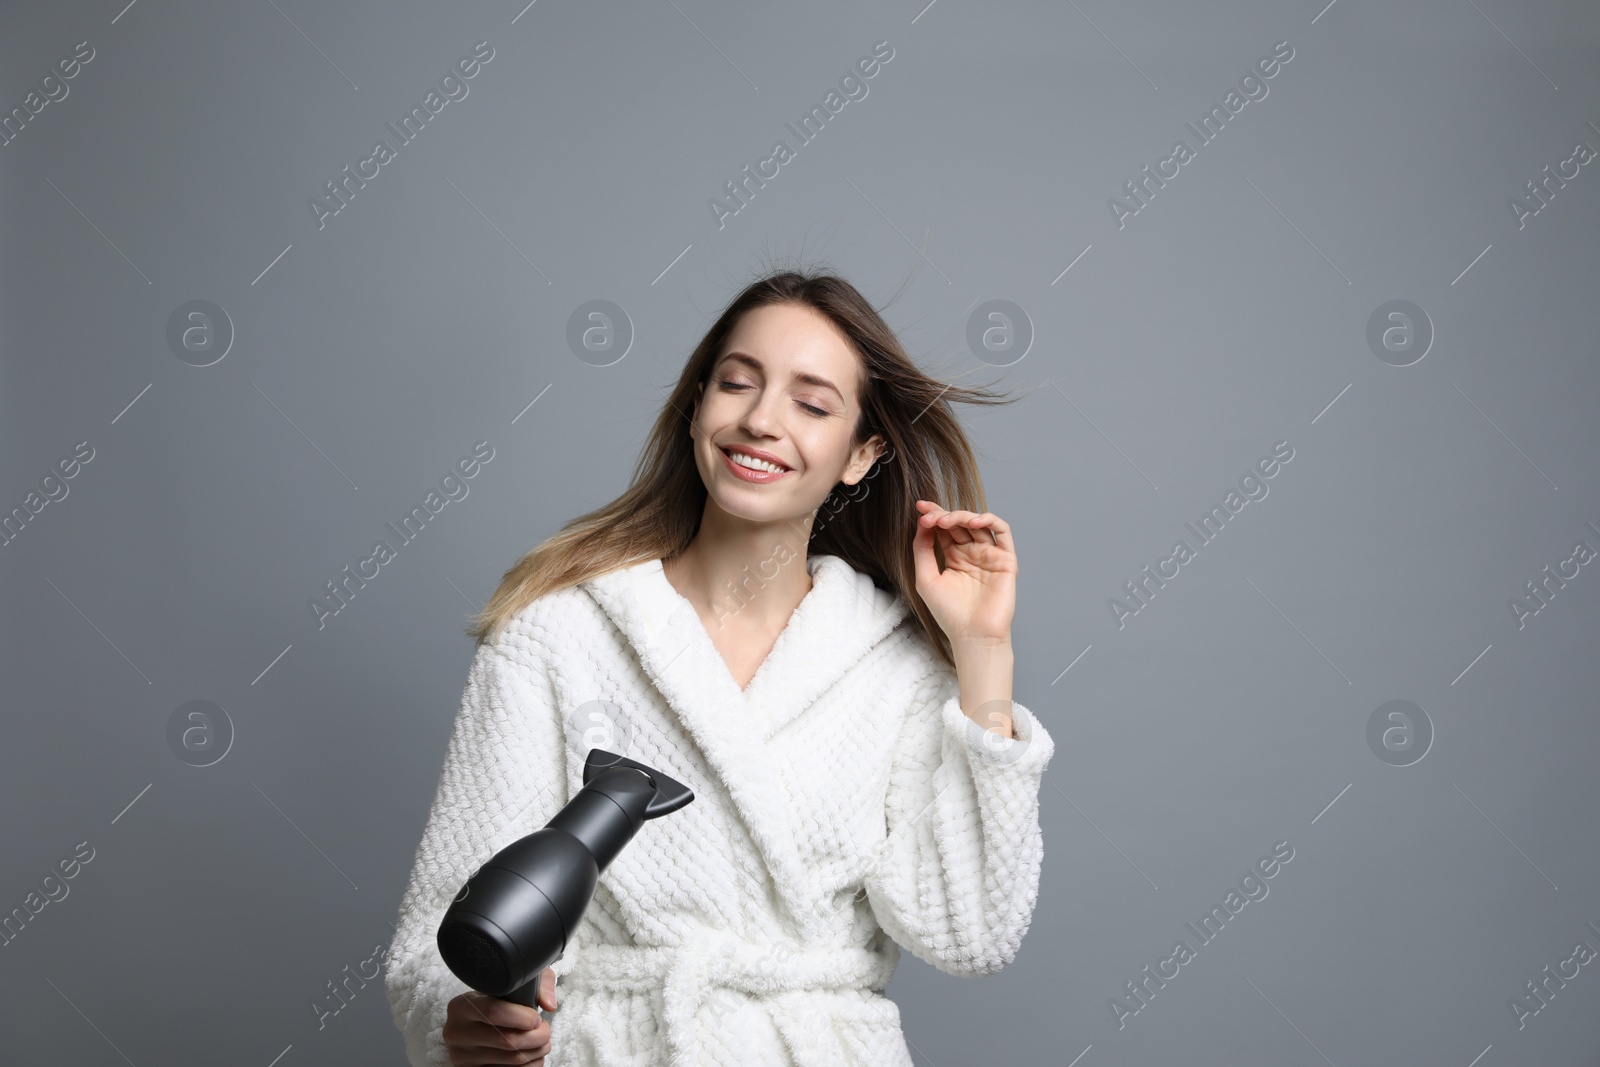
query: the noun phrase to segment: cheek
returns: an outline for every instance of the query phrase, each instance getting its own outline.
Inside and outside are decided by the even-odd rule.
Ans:
[[[829,489],[837,482],[843,471],[848,453],[848,446],[835,440],[831,434],[820,439],[809,439],[797,440],[796,449],[807,482],[826,482]]]

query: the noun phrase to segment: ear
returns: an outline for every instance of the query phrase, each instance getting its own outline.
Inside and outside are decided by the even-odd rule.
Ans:
[[[850,463],[839,480],[843,483],[849,485],[857,484],[865,475],[885,449],[885,440],[880,434],[874,434],[854,451]]]

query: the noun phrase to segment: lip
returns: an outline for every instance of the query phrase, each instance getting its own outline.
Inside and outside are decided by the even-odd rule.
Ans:
[[[742,446],[738,446],[739,451],[785,467],[783,471],[773,472],[758,471],[736,464],[728,454],[729,447],[719,447],[718,450],[724,461],[725,466],[736,476],[748,482],[760,484],[775,482],[793,471],[771,454]]]

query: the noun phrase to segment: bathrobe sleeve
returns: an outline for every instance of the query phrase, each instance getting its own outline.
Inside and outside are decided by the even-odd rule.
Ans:
[[[880,925],[899,945],[946,973],[971,977],[996,972],[1014,960],[1036,903],[1043,847],[1038,815],[1040,782],[1053,753],[1053,740],[1029,709],[1013,700],[1012,715],[1016,739],[1007,739],[980,726],[961,711],[957,676],[941,659],[921,683],[895,743],[886,798],[886,831],[864,883],[871,908]]]
[[[448,1067],[441,1033],[449,1000],[469,989],[443,964],[435,938],[444,913],[470,875],[501,848],[543,826],[567,801],[564,735],[554,704],[547,670],[537,649],[523,635],[507,640],[504,635],[479,645],[473,658],[426,823],[400,907],[399,920],[388,957],[384,983],[395,1023],[403,1032],[408,1060],[415,1067]],[[570,943],[566,954],[552,966],[558,976],[570,971],[576,953]]]

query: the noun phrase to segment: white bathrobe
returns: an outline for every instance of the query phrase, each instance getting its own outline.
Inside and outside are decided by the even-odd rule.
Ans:
[[[805,562],[814,582],[746,690],[740,690],[691,603],[669,583],[657,558],[535,600],[475,653],[387,960],[386,991],[414,1067],[447,1065],[441,1034],[447,1002],[468,988],[443,965],[434,940],[445,908],[480,865],[501,848],[543,826],[582,786],[581,769],[591,747],[619,751],[690,786],[696,799],[678,811],[646,823],[600,878],[596,894],[554,968],[560,979],[548,1067],[669,1065],[912,1067],[896,1004],[883,994],[904,948],[949,975],[986,975],[1012,962],[1033,915],[1042,855],[1037,795],[1054,743],[1029,709],[1013,701],[1014,740],[984,729],[961,712],[956,673],[937,658],[907,604],[835,555],[812,555]]]

